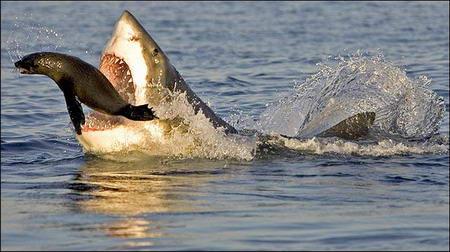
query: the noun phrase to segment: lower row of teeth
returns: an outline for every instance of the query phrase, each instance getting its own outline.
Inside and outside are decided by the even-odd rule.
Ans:
[[[95,129],[109,129],[113,127],[115,125],[110,121],[108,121],[100,120],[94,117],[88,117],[86,120],[84,127]]]

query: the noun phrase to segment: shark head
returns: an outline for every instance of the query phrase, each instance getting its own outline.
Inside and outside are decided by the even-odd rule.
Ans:
[[[102,53],[100,67],[100,71],[107,77],[122,96],[125,99],[132,104],[139,105],[149,103],[153,105],[157,104],[162,97],[161,93],[164,93],[173,88],[175,82],[180,81],[181,77],[172,65],[166,55],[154,40],[131,13],[125,10],[116,23],[113,33]]]
[[[99,69],[108,79],[113,86],[126,101],[134,105],[148,104],[156,107],[173,88],[174,84],[182,79],[165,54],[158,45],[131,13],[125,10],[116,23],[111,37],[106,44],[101,56]],[[120,116],[111,116],[94,111],[87,115],[85,124],[82,129],[82,135],[76,137],[86,150],[94,152],[98,151],[103,152],[109,150],[114,151],[131,144],[139,144],[143,137],[151,138],[157,142],[163,141],[164,133],[167,129],[167,122],[160,120],[141,122],[132,121]],[[141,133],[145,133],[144,137]]]

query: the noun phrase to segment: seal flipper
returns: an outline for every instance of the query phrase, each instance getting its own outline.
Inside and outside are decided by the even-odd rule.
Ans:
[[[67,90],[65,90],[64,92],[63,90],[68,111],[72,122],[78,135],[81,135],[81,125],[85,124],[85,119],[82,108],[81,103],[78,101],[73,93]]]
[[[367,135],[371,126],[372,126],[375,120],[375,112],[362,112],[348,118],[340,122],[331,128],[319,134],[318,136],[323,137],[337,136],[344,139],[353,140]]]
[[[148,104],[138,106],[134,106],[130,104],[128,104],[115,114],[117,115],[121,115],[129,119],[137,121],[146,121],[156,119],[154,118],[159,119],[158,118],[154,113],[152,109],[148,107]]]

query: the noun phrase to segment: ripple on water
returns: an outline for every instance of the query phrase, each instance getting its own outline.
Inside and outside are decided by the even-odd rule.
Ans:
[[[104,2],[2,2],[1,96],[1,162],[2,250],[102,250],[106,249],[191,250],[448,250],[448,179],[448,78],[448,2],[259,2]],[[273,147],[254,156],[234,143],[220,140],[213,148],[205,147],[205,152],[220,148],[236,156],[241,155],[252,160],[148,157],[128,162],[114,162],[83,154],[75,138],[62,94],[56,85],[46,77],[22,76],[13,71],[12,61],[27,53],[48,50],[71,54],[96,65],[115,22],[123,9],[129,9],[158,42],[195,92],[223,117],[236,112],[235,125],[240,128],[253,128],[262,111],[273,109],[282,97],[289,96],[300,105],[298,87],[321,69],[314,64],[331,62],[331,71],[318,77],[338,80],[336,87],[357,87],[371,77],[385,78],[386,83],[424,83],[414,77],[425,74],[430,81],[428,88],[444,98],[444,119],[439,130],[447,139],[432,138],[425,142],[388,138],[374,142],[342,141],[335,139],[288,140],[274,137]],[[337,55],[347,55],[359,49],[371,49],[380,48],[387,60],[370,65],[370,55],[342,65],[332,59]],[[292,129],[298,130],[306,120],[297,115],[289,116],[284,112],[298,109],[295,105],[273,112],[274,131],[281,131],[287,119],[293,119]],[[418,124],[404,122],[392,129],[411,128],[434,132],[434,123],[424,127],[423,120],[417,120]],[[425,93],[402,108],[407,111],[433,96]],[[311,98],[324,105],[328,97],[318,95],[316,89]],[[431,106],[416,115],[435,117]],[[314,107],[298,107],[315,116]],[[414,136],[414,130],[399,133]],[[384,119],[396,118],[389,113]],[[397,95],[406,95],[404,88]],[[209,138],[211,144],[219,139]]]

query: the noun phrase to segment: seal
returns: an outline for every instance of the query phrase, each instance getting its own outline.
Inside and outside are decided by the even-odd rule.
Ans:
[[[151,108],[147,105],[134,106],[124,100],[109,81],[98,69],[76,57],[59,53],[51,52],[41,52],[29,54],[25,56],[20,60],[15,62],[15,66],[19,69],[22,74],[40,74],[45,75],[54,80],[64,95],[68,111],[72,122],[78,135],[81,135],[81,126],[86,122],[80,102],[95,110],[111,115],[122,116],[135,121],[145,121],[157,118]]]

